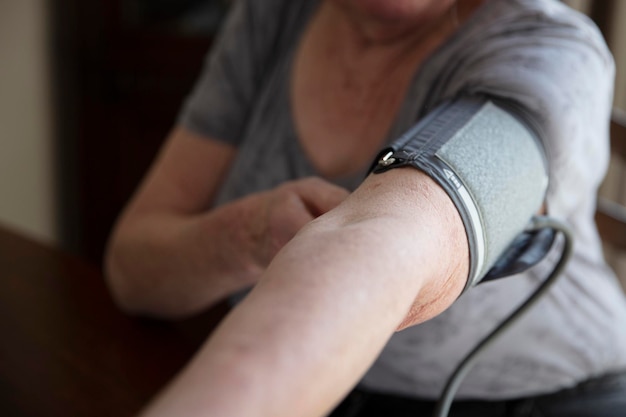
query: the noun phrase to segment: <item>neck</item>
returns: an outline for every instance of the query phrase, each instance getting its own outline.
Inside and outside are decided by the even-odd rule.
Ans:
[[[347,40],[362,48],[391,47],[413,44],[416,39],[427,39],[434,36],[449,35],[455,31],[485,0],[442,0],[432,3],[428,6],[408,13],[395,12],[391,10],[369,10],[357,7],[349,1],[339,0],[330,0],[325,2],[330,13],[336,16],[335,23],[345,26],[343,35],[347,35]]]
[[[381,13],[375,13],[359,9],[346,2],[337,2],[329,1],[330,10],[338,17],[338,23],[343,23],[350,38],[358,44],[365,45],[370,47],[387,46],[409,43],[415,38],[423,37],[438,27],[448,25],[451,21],[454,4],[446,1],[441,1],[433,8],[429,8],[421,12],[408,15],[396,15],[392,16]]]
[[[436,13],[432,12],[427,17],[423,15],[412,19],[376,19],[361,13],[357,13],[345,5],[329,1],[325,3],[326,7],[321,9],[319,18],[324,22],[322,26],[327,48],[328,55],[343,62],[343,67],[356,69],[356,73],[364,74],[363,68],[367,68],[368,75],[387,74],[391,70],[413,61],[433,49],[455,31],[456,23],[450,9],[442,9]]]

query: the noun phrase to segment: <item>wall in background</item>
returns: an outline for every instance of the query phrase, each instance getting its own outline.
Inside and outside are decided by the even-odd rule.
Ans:
[[[58,239],[55,225],[54,176],[53,139],[47,42],[46,0],[1,0],[0,5],[0,223],[42,240],[54,242]]]
[[[626,111],[626,25],[622,24],[626,21],[626,1],[616,1],[614,14],[609,37],[609,43],[614,55],[616,66],[616,73],[614,102],[615,106]],[[615,200],[621,201],[622,204],[626,205],[626,161],[618,161],[617,158],[613,157],[609,171],[606,178],[602,193]],[[626,255],[608,251],[607,258],[619,276],[624,289],[626,292]]]
[[[622,109],[626,109],[626,25],[622,24],[626,21],[626,2],[620,1],[615,3],[615,8],[614,23],[611,27],[610,42],[610,46],[613,51],[616,63],[616,70],[615,97],[614,102],[616,106]]]

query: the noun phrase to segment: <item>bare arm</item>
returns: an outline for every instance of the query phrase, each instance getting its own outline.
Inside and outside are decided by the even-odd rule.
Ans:
[[[424,175],[414,169],[399,169],[368,178],[359,189],[338,207],[309,224],[279,253],[249,297],[232,312],[173,384],[146,412],[146,416],[176,415],[185,416],[215,415],[224,416],[320,416],[329,411],[360,378],[396,329],[418,323],[440,313],[459,295],[467,276],[468,262],[466,238],[463,226],[455,208],[441,188]]]
[[[128,312],[164,317],[175,317],[192,315],[231,293],[255,283],[277,251],[306,223],[337,205],[347,195],[347,191],[318,179],[309,179],[291,182],[269,191],[254,194],[213,210],[208,209],[235,155],[235,148],[211,138],[202,137],[183,129],[176,129],[171,136],[141,187],[119,220],[108,246],[106,261],[107,279],[112,292],[119,305]]]

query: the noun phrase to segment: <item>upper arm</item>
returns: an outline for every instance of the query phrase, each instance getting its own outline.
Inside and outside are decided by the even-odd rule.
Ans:
[[[236,153],[235,147],[222,141],[201,136],[184,128],[180,127],[174,130],[167,139],[159,155],[132,200],[127,210],[127,216],[139,215],[156,211],[184,214],[196,213],[208,209]]]

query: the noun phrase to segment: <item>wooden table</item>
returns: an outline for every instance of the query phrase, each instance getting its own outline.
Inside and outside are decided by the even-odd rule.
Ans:
[[[0,227],[0,416],[72,417],[133,416],[188,360],[227,310],[223,305],[192,320],[176,323],[167,323],[127,317],[117,310],[107,292],[101,273],[95,268],[81,260],[23,237]]]

